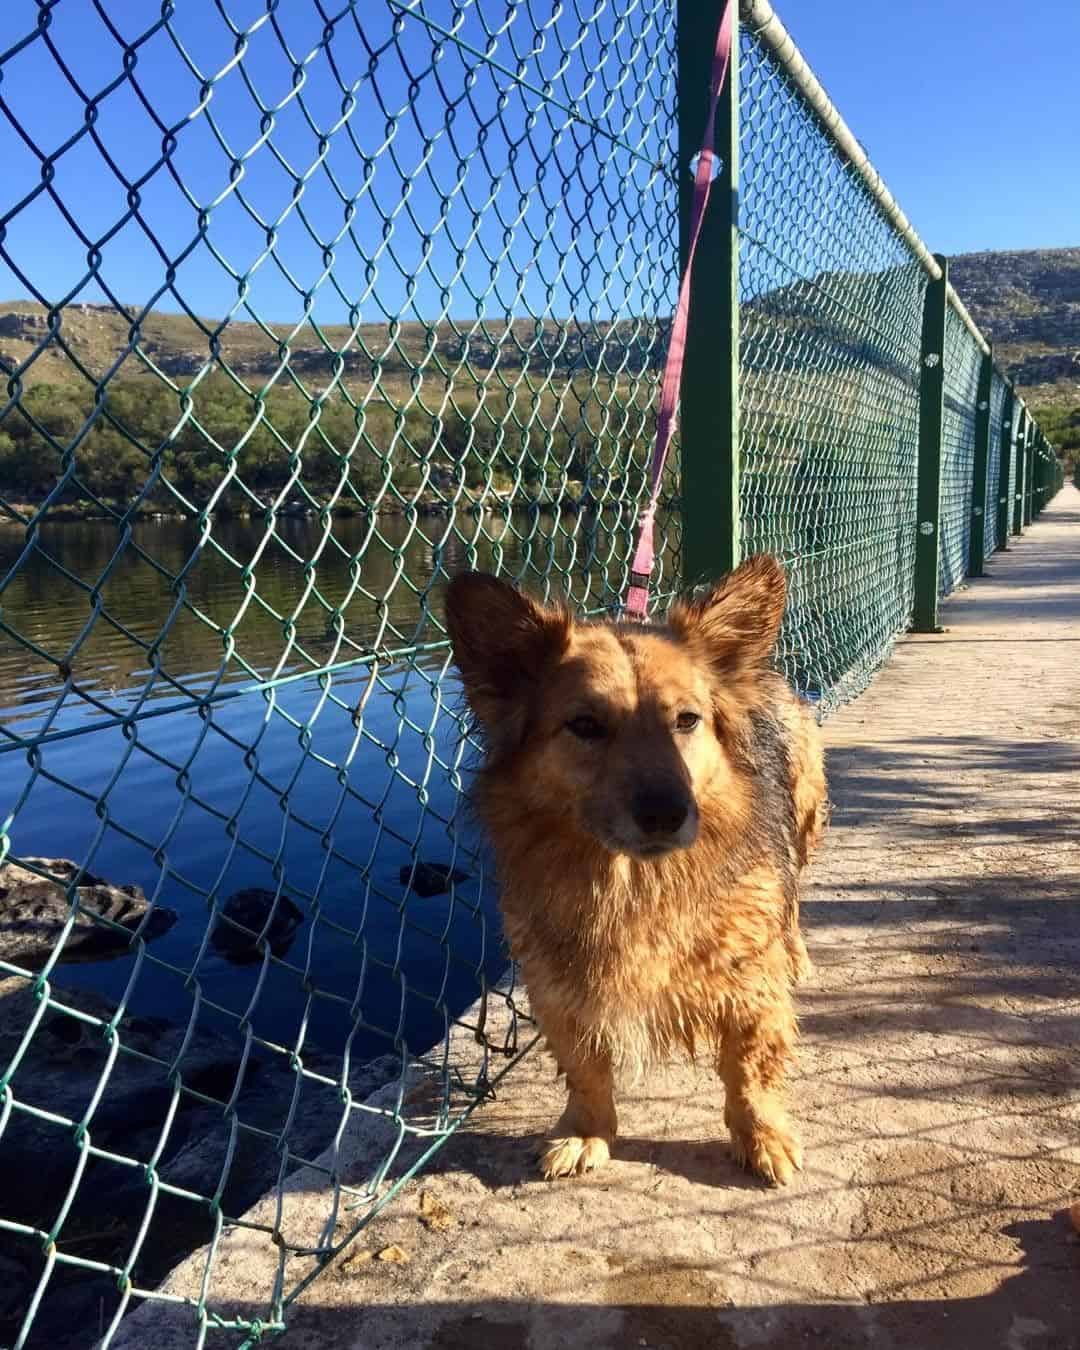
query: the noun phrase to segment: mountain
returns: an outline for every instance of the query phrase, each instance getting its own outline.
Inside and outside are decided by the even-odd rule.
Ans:
[[[958,255],[950,260],[950,279],[979,326],[994,344],[997,361],[1012,376],[1033,408],[1055,405],[1080,405],[1080,247]]]
[[[212,352],[225,360],[241,377],[272,376],[286,357],[294,374],[317,389],[339,368],[350,380],[406,382],[414,365],[425,363],[431,376],[442,368],[468,380],[463,358],[474,373],[498,367],[512,379],[522,369],[572,375],[597,369],[640,373],[662,364],[666,324],[646,318],[615,323],[519,319],[485,324],[442,322],[431,332],[417,322],[363,325],[354,333],[346,326],[305,324],[295,333],[285,325],[234,321],[221,331],[213,321],[155,311],[146,315],[135,334],[122,314],[106,306],[76,303],[66,308],[51,331],[46,308],[31,301],[0,302],[0,369],[17,367],[38,353],[21,378],[27,387],[42,382],[88,386],[115,373],[122,379],[150,375],[154,368],[181,383],[201,369]],[[950,261],[951,280],[978,324],[994,343],[998,362],[1011,374],[1033,408],[1080,409],[1080,247],[958,255]],[[796,282],[748,303],[746,321],[752,323],[758,310],[766,322],[823,324],[816,287]],[[882,278],[843,275],[844,288],[875,286]],[[875,297],[869,293],[859,303],[874,305]],[[76,363],[86,372],[80,380]]]
[[[39,303],[23,300],[0,303],[0,371],[21,365],[38,352],[22,377],[27,387],[45,381],[61,385],[80,384],[79,365],[92,380],[142,378],[158,372],[183,384],[205,366],[213,354],[241,377],[271,377],[286,358],[292,373],[316,387],[329,381],[339,364],[343,374],[368,386],[376,377],[407,380],[415,367],[425,365],[430,378],[444,369],[463,375],[462,361],[474,372],[493,368],[518,373],[523,369],[574,373],[601,370],[639,372],[662,363],[667,321],[621,319],[616,322],[535,320],[439,322],[431,330],[417,321],[357,326],[301,324],[298,328],[236,319],[223,328],[213,320],[157,311],[145,314],[136,333],[125,315],[108,305],[76,303],[65,308],[51,327],[47,310]]]

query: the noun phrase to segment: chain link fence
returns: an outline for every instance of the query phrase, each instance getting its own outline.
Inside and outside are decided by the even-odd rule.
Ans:
[[[472,753],[442,628],[441,585],[460,567],[486,567],[593,615],[618,609],[645,499],[659,379],[679,272],[678,7],[673,0],[625,0],[540,13],[527,0],[266,5],[166,2],[152,21],[116,0],[52,0],[5,16],[0,81],[6,173],[0,212],[0,349],[4,386],[0,415],[0,776],[6,797],[0,911],[0,1345],[28,1348],[145,1345],[172,1319],[190,1344],[252,1345],[284,1327],[290,1302],[495,1088],[533,1038],[500,945],[485,851],[463,805]],[[920,436],[926,397],[920,333],[932,259],[882,192],[768,6],[743,3],[737,72],[739,350],[737,476],[743,552],[773,550],[787,564],[792,596],[778,661],[822,715],[862,689],[913,615]],[[1000,373],[994,374],[988,438],[976,443],[976,387],[985,346],[953,296],[947,316],[938,586],[947,594],[967,570],[974,464],[986,458],[985,554],[1040,508],[1060,485],[1060,465]],[[683,575],[683,454],[673,453],[662,497],[655,602],[661,611]],[[233,1297],[238,1263],[258,1297]]]
[[[741,507],[744,552],[773,551],[787,562],[791,600],[779,650],[783,669],[798,687],[830,707],[862,689],[910,618],[912,604],[921,304],[926,273],[876,204],[773,50],[743,27],[740,68],[740,371]]]
[[[989,558],[1004,541],[999,534],[999,507],[1003,495],[1007,497],[1011,489],[1008,481],[1002,481],[1002,445],[1011,434],[1012,409],[1008,385],[996,369],[992,376],[990,406],[990,439],[984,502],[984,558]]]

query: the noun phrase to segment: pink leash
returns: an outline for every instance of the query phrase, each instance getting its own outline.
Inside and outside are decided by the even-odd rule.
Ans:
[[[643,619],[647,614],[650,579],[655,565],[654,525],[663,472],[673,435],[686,346],[691,278],[695,254],[710,193],[715,155],[714,125],[719,98],[728,71],[732,41],[732,0],[726,1],[720,22],[712,66],[710,100],[706,126],[696,168],[686,267],[681,283],[677,306],[672,324],[662,383],[651,469],[651,490],[648,505],[640,516],[638,541],[630,572],[630,582],[624,602],[625,613]]]

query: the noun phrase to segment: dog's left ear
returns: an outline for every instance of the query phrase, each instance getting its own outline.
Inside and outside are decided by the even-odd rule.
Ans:
[[[783,568],[775,558],[763,554],[751,557],[717,583],[710,593],[694,600],[679,602],[672,607],[667,623],[675,635],[691,645],[699,647],[718,674],[737,677],[763,665],[767,660],[778,638],[786,604],[786,582]]]

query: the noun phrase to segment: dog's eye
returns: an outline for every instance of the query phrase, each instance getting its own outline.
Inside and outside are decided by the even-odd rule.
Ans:
[[[596,718],[589,715],[581,715],[572,719],[566,724],[568,729],[577,737],[583,740],[595,740],[603,738],[605,731],[604,727]]]
[[[694,730],[700,723],[702,719],[700,715],[691,711],[684,711],[679,713],[676,719],[676,729],[680,732],[686,733]]]

